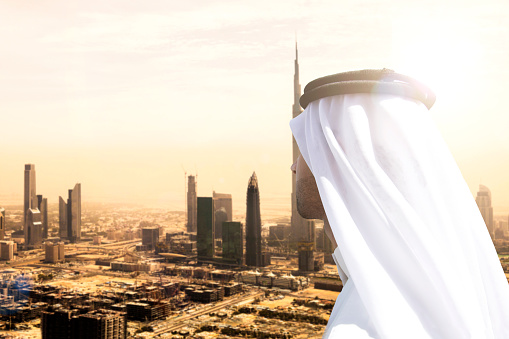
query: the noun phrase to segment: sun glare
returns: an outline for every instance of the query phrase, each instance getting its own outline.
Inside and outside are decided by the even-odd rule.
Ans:
[[[431,30],[421,31],[411,37],[407,35],[399,41],[395,41],[394,54],[395,70],[414,77],[429,86],[438,96],[445,95],[450,95],[461,91],[464,84],[473,78],[472,70],[476,69],[478,56],[480,52],[474,40],[461,30],[455,30],[450,24],[445,26],[436,26]]]

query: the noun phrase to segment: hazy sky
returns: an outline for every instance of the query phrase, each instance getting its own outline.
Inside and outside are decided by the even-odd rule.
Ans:
[[[82,183],[83,201],[134,202],[184,209],[184,172],[198,172],[198,196],[210,196],[213,190],[234,194],[234,209],[243,210],[247,181],[254,170],[258,174],[263,211],[276,207],[289,210],[291,186],[291,136],[288,124],[291,117],[294,46],[297,32],[302,86],[320,76],[354,69],[387,67],[417,77],[431,86],[438,95],[432,114],[472,191],[476,191],[480,182],[491,188],[496,213],[509,211],[509,114],[505,101],[509,87],[509,4],[506,0],[468,1],[428,1],[420,6],[409,1],[193,1],[8,1],[0,1],[0,117],[1,134],[0,204],[22,202],[24,163],[35,163],[37,172],[37,190],[53,203],[78,181]]]

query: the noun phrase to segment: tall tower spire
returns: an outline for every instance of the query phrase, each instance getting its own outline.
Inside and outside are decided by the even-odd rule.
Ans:
[[[315,224],[314,220],[307,220],[301,217],[297,210],[296,194],[295,190],[296,186],[296,177],[294,173],[292,173],[292,194],[291,237],[291,242],[298,242],[299,254],[299,271],[314,271]],[[301,93],[301,87],[299,77],[298,48],[296,39],[295,50],[295,64],[294,77],[294,100],[292,108],[292,117],[294,118],[301,114],[302,110],[299,101]],[[293,140],[293,162],[295,162],[300,155],[300,151],[294,137]]]
[[[296,40],[295,47],[295,55],[296,55],[294,63],[294,101],[292,109],[293,113],[293,119],[297,116],[302,112],[299,101],[301,93],[301,87],[299,79],[299,72],[298,53],[298,49],[297,42]],[[296,146],[296,144],[295,143],[294,146],[294,150]],[[296,160],[296,158],[293,159]],[[294,154],[295,156],[295,151]]]
[[[292,189],[291,204],[292,210],[291,221],[292,237],[293,241],[298,241],[300,237],[302,226],[304,220],[299,215],[297,210],[296,197],[295,188],[296,190],[296,177],[295,173],[292,173]],[[299,75],[298,52],[297,40],[295,41],[294,82],[294,99],[292,107],[292,118],[297,117],[302,111],[299,102],[301,91],[301,87],[299,81]],[[300,151],[295,139],[292,135],[292,151],[293,155],[292,157],[294,164],[300,155]]]

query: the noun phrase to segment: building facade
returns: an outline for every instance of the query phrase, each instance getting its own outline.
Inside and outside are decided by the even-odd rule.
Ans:
[[[67,204],[65,200],[60,196],[59,199],[59,235],[61,239],[66,239],[67,237],[67,230],[68,226],[67,225],[68,221],[67,212]]]
[[[66,203],[62,197],[59,197],[59,232],[60,238],[64,238],[74,243],[81,239],[81,183],[76,183],[73,189],[69,189],[67,202]]]
[[[127,324],[126,313],[102,309],[89,312],[81,315],[77,310],[57,309],[58,310],[42,312],[41,323],[42,339],[123,339],[127,338]]]
[[[242,265],[243,259],[243,233],[242,224],[239,222],[233,222],[223,222],[222,227],[222,255],[224,259],[230,260],[238,265]]]
[[[197,232],[197,182],[195,176],[190,175],[188,176],[187,193],[187,232]]]
[[[25,239],[25,244],[26,248],[37,246],[42,243],[42,238],[43,230],[41,220],[41,215],[40,211],[36,208],[37,209],[28,209],[26,216]]]
[[[304,271],[313,271],[315,239],[315,224],[314,220],[307,220],[301,217],[297,210],[296,193],[296,177],[295,173],[292,173],[292,184],[291,207],[292,207],[291,222],[292,230],[291,239],[293,243],[297,242],[299,251],[299,270]],[[299,77],[298,50],[296,45],[296,58],[294,62],[294,100],[292,108],[292,117],[294,118],[301,114],[302,110],[299,102],[301,94],[301,87]],[[295,162],[300,155],[300,151],[294,137],[292,135],[292,142],[293,162]]]
[[[12,241],[0,241],[0,259],[3,260],[8,261],[13,259],[14,255],[14,242]]]
[[[233,221],[232,202],[232,194],[217,193],[213,191],[214,206],[215,212],[215,237],[220,239],[222,236],[222,223],[226,221]]]
[[[63,262],[65,261],[65,247],[63,242],[51,243],[53,242],[49,242],[45,243],[45,261],[50,263]]]
[[[493,208],[492,207],[491,191],[487,187],[483,185],[479,185],[479,191],[476,197],[476,202],[486,225],[491,237],[494,238],[495,234],[494,233]]]
[[[253,174],[250,178],[248,183],[246,209],[246,257],[245,261],[246,265],[259,267],[263,266],[262,256],[261,233],[261,224],[260,203],[258,182],[256,174],[253,171]]]
[[[72,242],[78,242],[81,238],[81,183],[76,183],[73,189],[69,190],[68,195],[67,209],[68,225],[68,239]]]
[[[222,239],[222,224],[225,222],[230,221],[232,220],[228,220],[228,216],[226,211],[224,207],[219,208],[221,209],[215,209],[214,215],[215,217],[214,228],[215,238],[218,239]],[[214,203],[215,205],[215,200]]]
[[[4,208],[0,208],[0,240],[4,240],[5,238],[5,221],[6,223],[5,214],[5,210]]]
[[[38,210],[38,202],[36,192],[36,173],[34,164],[26,164],[24,172],[24,195],[23,218],[23,222],[25,242],[26,246],[30,244],[29,233],[29,225],[27,221],[29,210]]]
[[[214,244],[215,240],[215,235],[214,228],[215,224],[214,205],[214,201],[212,197],[197,197],[197,251],[198,259],[210,259],[214,257],[215,252],[215,248]]]
[[[148,227],[142,229],[142,245],[147,247],[146,248],[149,250],[154,250],[156,246],[159,242],[159,228],[155,227]]]
[[[43,227],[42,235],[43,239],[49,238],[48,237],[48,207],[47,198],[44,198],[43,195],[37,195],[38,205],[38,209],[40,210],[41,214],[41,219],[42,229]]]

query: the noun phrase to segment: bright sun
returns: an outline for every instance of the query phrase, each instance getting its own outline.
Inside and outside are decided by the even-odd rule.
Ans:
[[[463,84],[472,79],[472,73],[476,66],[480,51],[474,40],[466,34],[449,23],[445,25],[440,25],[435,22],[432,28],[428,25],[424,26],[427,30],[415,29],[400,34],[395,42],[393,55],[395,64],[395,70],[414,77],[429,86],[438,96],[460,92]]]

